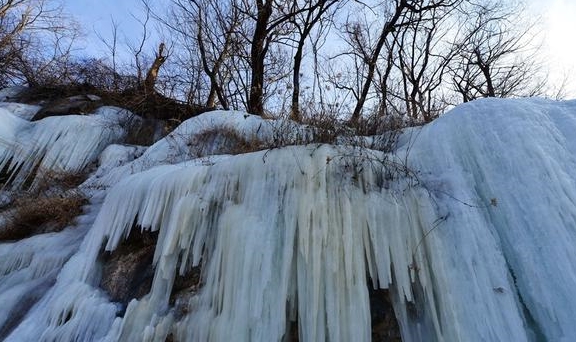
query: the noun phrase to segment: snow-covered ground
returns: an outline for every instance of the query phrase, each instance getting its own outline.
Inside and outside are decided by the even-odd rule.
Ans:
[[[48,118],[32,123],[14,113],[19,107],[0,105],[0,163],[23,165],[13,177],[15,188],[41,163],[42,167],[76,171],[99,159],[99,169],[80,187],[95,197],[76,227],[13,242],[0,243],[0,304],[0,325],[23,310],[22,298],[39,297],[6,339],[12,341],[163,341],[170,333],[177,341],[281,341],[287,330],[287,320],[298,318],[300,341],[370,341],[371,334],[368,286],[389,288],[404,341],[576,341],[576,271],[576,103],[535,99],[513,100],[486,99],[461,105],[429,125],[404,131],[394,154],[346,145],[306,144],[311,128],[285,122],[265,120],[237,112],[211,112],[186,121],[177,130],[148,148],[112,144],[123,137],[122,129],[108,123],[119,112],[107,108],[87,117]],[[144,229],[159,232],[154,256],[155,272],[150,293],[121,310],[98,285],[101,276],[99,256],[103,248],[112,252],[125,240],[135,222]],[[290,133],[293,146],[226,156],[227,142],[214,138],[209,148],[196,146],[203,132],[224,127],[251,139],[272,143],[277,132]],[[201,290],[189,299],[184,315],[177,315],[168,301],[175,277],[199,263],[203,266]]]

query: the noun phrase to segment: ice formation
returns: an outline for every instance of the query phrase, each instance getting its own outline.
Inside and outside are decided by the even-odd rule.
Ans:
[[[72,173],[81,171],[91,162],[95,161],[106,146],[122,139],[126,133],[124,125],[135,118],[132,114],[125,110],[113,107],[102,107],[93,114],[89,115],[74,115],[54,117],[48,117],[39,121],[31,122],[16,115],[8,110],[11,106],[0,108],[0,169],[13,174],[10,183],[13,188],[19,188],[37,169],[62,173]],[[31,111],[24,109],[19,112]]]
[[[1,115],[6,115],[11,114],[17,116],[26,120],[31,120],[34,116],[41,108],[41,106],[34,105],[30,105],[18,103],[6,102],[0,102],[0,111],[3,110]],[[8,113],[4,112],[7,111]]]
[[[538,99],[510,100],[489,99],[463,104],[429,125],[406,131],[393,155],[354,146],[313,144],[287,147],[231,156],[204,156],[225,151],[217,139],[208,150],[190,152],[190,139],[203,129],[225,125],[264,141],[275,138],[261,119],[237,113],[215,112],[186,121],[175,133],[145,150],[113,145],[100,157],[101,167],[84,186],[102,184],[78,228],[0,244],[0,301],[0,325],[16,313],[24,296],[36,296],[23,320],[6,337],[6,341],[164,341],[169,334],[177,341],[280,341],[286,336],[288,321],[297,320],[300,341],[370,341],[371,335],[368,286],[389,288],[404,341],[576,341],[573,313],[576,308],[576,135],[576,102],[557,102]],[[155,274],[150,293],[139,300],[133,299],[123,313],[98,286],[100,273],[98,256],[102,249],[116,250],[136,223],[144,229],[159,232],[154,255]],[[168,302],[175,277],[201,263],[203,288],[188,300],[185,312],[176,312]],[[10,142],[31,127],[17,117],[2,115],[1,138]],[[82,165],[87,155],[62,148],[60,153],[69,152],[67,165]],[[305,137],[309,129],[295,126],[291,131]]]
[[[0,102],[7,102],[11,101],[16,98],[28,89],[29,88],[27,88],[23,86],[11,86],[13,87],[9,87],[1,89],[0,90]]]

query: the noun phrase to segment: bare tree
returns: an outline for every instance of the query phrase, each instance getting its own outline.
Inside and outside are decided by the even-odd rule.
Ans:
[[[133,57],[133,66],[135,69],[138,85],[142,85],[144,81],[145,66],[147,57],[144,50],[150,37],[150,27],[149,27],[152,15],[152,11],[148,0],[141,0],[141,5],[144,10],[144,14],[142,18],[132,13],[131,15],[134,20],[140,24],[140,34],[135,42],[126,42]],[[165,46],[161,44],[162,48],[161,54],[162,54]]]
[[[167,55],[165,53],[165,44],[160,42],[159,46],[158,51],[155,55],[154,60],[148,70],[145,78],[143,84],[145,94],[151,94],[155,93],[155,88],[160,70],[160,69],[167,59]]]
[[[305,42],[314,28],[320,21],[324,19],[325,14],[336,4],[340,6],[344,5],[346,1],[336,0],[307,0],[302,4],[295,3],[293,4],[307,9],[301,13],[296,7],[292,9],[293,12],[300,13],[292,18],[290,22],[295,29],[295,37],[290,37],[296,44],[296,50],[294,54],[294,61],[292,82],[291,114],[291,119],[299,121],[301,119],[300,114],[299,102],[300,92],[300,75]]]
[[[255,114],[263,114],[263,89],[264,85],[265,57],[269,48],[271,39],[270,32],[271,28],[270,21],[274,8],[275,0],[256,0],[256,11],[255,26],[251,44],[250,57],[251,66],[252,70],[251,77],[250,93],[248,105],[248,111]],[[276,22],[274,26],[282,24],[280,22]]]
[[[32,85],[38,83],[42,80],[54,79],[54,71],[58,70],[62,73],[66,73],[66,67],[69,61],[72,44],[78,33],[75,23],[64,15],[59,4],[49,0],[0,0],[0,83],[15,82],[26,82]]]
[[[382,50],[386,42],[394,31],[406,28],[410,23],[411,17],[405,13],[423,13],[441,8],[448,8],[452,7],[460,1],[458,0],[428,0],[424,1],[406,0],[395,0],[390,8],[386,9],[389,14],[388,19],[381,29],[375,45],[368,47],[364,47],[365,62],[367,65],[367,70],[361,92],[351,117],[350,123],[355,124],[360,117],[369,92],[372,85],[377,66],[378,61],[381,57]]]
[[[21,53],[19,51],[22,46],[18,46],[18,39],[28,27],[34,24],[40,11],[32,7],[24,0],[0,0],[0,70],[2,78],[0,81],[1,85],[5,85],[7,78],[13,76],[14,70],[13,70],[15,61]],[[23,14],[18,16],[19,12]]]
[[[404,109],[413,121],[421,121],[428,122],[438,116],[443,109],[444,101],[438,98],[438,92],[443,84],[445,71],[458,50],[444,40],[450,31],[447,24],[450,14],[455,10],[455,6],[448,7],[435,7],[427,11],[407,12],[403,21],[408,23],[405,27],[393,33],[394,41],[394,58],[390,57],[390,62],[398,68],[401,78],[401,93],[399,97],[404,101]]]
[[[312,24],[312,18],[318,16],[318,12],[321,5],[324,9],[319,15],[321,17],[327,9],[326,4],[331,3],[323,0],[305,1],[301,4],[296,0],[289,1],[289,2],[277,0],[256,0],[256,7],[250,16],[254,21],[254,27],[252,36],[250,42],[250,63],[251,71],[250,94],[248,104],[248,111],[252,113],[262,115],[264,112],[264,96],[266,67],[266,60],[272,44],[277,41],[279,36],[294,34],[290,27],[290,22],[294,23],[294,18],[303,13],[311,13],[311,18],[308,25]],[[244,7],[246,11],[252,10],[252,6],[248,5]]]
[[[459,43],[459,54],[450,69],[454,90],[461,95],[462,101],[466,102],[481,97],[532,96],[543,93],[545,82],[537,78],[540,65],[536,56],[536,47],[531,45],[534,39],[534,23],[522,24],[521,7],[508,5],[500,1],[492,1],[482,4],[468,3],[466,9],[467,25]]]
[[[351,117],[350,122],[354,124],[358,121],[365,103],[372,84],[377,65],[377,62],[380,57],[382,49],[389,36],[396,28],[400,19],[407,8],[408,3],[404,0],[395,0],[391,14],[387,22],[382,26],[376,42],[373,47],[367,45],[361,37],[361,30],[356,26],[350,32],[352,41],[356,43],[356,47],[361,53],[364,63],[367,67],[366,75],[364,77],[362,88],[357,98],[356,104]]]
[[[194,60],[206,76],[208,86],[205,105],[211,108],[218,104],[225,109],[230,109],[230,95],[227,88],[222,84],[231,82],[234,61],[242,48],[239,43],[242,39],[242,24],[245,20],[244,14],[240,10],[240,5],[233,0],[226,3],[215,1],[183,0],[172,0],[171,20],[162,20],[165,24],[181,38],[180,46],[192,53],[196,52],[192,57],[189,53],[190,61]],[[234,75],[239,78],[245,75]]]
[[[430,121],[442,112],[446,105],[447,92],[458,93],[466,101],[481,96],[512,96],[529,81],[526,73],[517,70],[533,70],[528,59],[520,60],[511,50],[524,50],[524,36],[510,30],[508,15],[516,12],[503,12],[500,0],[478,4],[473,0],[393,0],[380,3],[338,0],[225,0],[172,0],[171,18],[162,19],[177,38],[176,61],[171,64],[174,78],[187,85],[187,98],[210,107],[245,109],[252,113],[261,114],[272,109],[289,110],[292,119],[301,119],[300,99],[309,101],[321,92],[320,107],[325,105],[325,95],[338,100],[330,102],[353,112],[349,123],[355,124],[367,107],[377,107],[380,114],[401,113],[417,121]],[[342,8],[355,9],[346,18],[339,36],[348,45],[347,49],[336,53],[323,51],[318,39],[336,35],[326,32],[342,23]],[[307,44],[311,47],[312,91],[304,90],[302,72],[306,63]],[[458,27],[455,17],[466,23]],[[465,19],[455,16],[459,12]],[[537,86],[529,94],[538,91]]]
[[[112,76],[112,90],[119,91],[118,56],[118,35],[119,25],[117,21],[112,18],[111,21],[111,39],[109,40],[102,36],[101,32],[95,32],[99,39],[106,47],[110,56],[111,70],[113,71]]]

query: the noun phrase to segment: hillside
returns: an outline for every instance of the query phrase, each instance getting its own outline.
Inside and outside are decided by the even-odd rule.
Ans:
[[[0,245],[0,339],[7,341],[381,341],[394,340],[417,341],[576,341],[573,312],[576,307],[576,101],[483,99],[462,104],[428,125],[372,136],[335,133],[289,121],[265,119],[240,112],[213,111],[190,118],[149,147],[126,144],[132,122],[142,119],[121,108],[103,106],[86,115],[50,116],[31,122],[40,106],[0,102],[0,167],[3,180]],[[71,202],[81,209],[69,220],[54,221],[56,210],[25,224],[21,223],[32,213],[67,205]],[[11,95],[6,90],[0,92],[0,101]]]

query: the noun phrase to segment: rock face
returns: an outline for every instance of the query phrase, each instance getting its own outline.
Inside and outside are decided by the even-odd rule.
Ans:
[[[386,289],[377,289],[369,288],[370,310],[371,320],[372,342],[401,342],[402,340],[399,326],[394,311],[390,297],[389,291]],[[291,322],[284,338],[283,342],[295,342],[299,341],[298,322]]]
[[[399,326],[394,311],[390,297],[389,291],[386,289],[376,289],[370,288],[369,290],[372,331],[372,342],[398,342],[402,341]]]
[[[129,236],[118,248],[111,252],[102,252],[99,258],[102,265],[102,275],[100,283],[100,287],[109,295],[111,300],[120,304],[125,309],[128,303],[133,299],[140,299],[150,292],[154,275],[153,259],[159,232],[151,232],[134,227]],[[179,275],[175,277],[169,302],[177,317],[184,315],[188,309],[185,304],[189,298],[197,292],[201,285],[200,276],[200,267],[194,267],[184,275]],[[123,316],[123,311],[119,311],[118,315]]]
[[[131,299],[139,299],[148,293],[151,286],[154,273],[152,262],[157,238],[157,233],[151,233],[147,231],[141,232],[137,229],[133,229],[130,235],[119,248],[111,252],[103,252],[100,258],[102,263],[102,277],[100,283],[100,287],[108,293],[112,301],[121,303],[125,307]]]
[[[51,116],[58,116],[72,114],[84,114],[93,112],[96,109],[104,105],[104,103],[100,97],[93,95],[79,95],[65,98],[52,101],[44,105],[42,109],[32,118],[32,121],[36,121]]]

